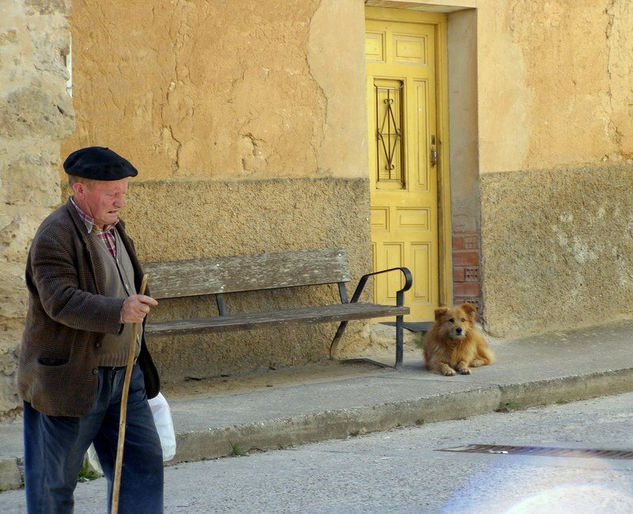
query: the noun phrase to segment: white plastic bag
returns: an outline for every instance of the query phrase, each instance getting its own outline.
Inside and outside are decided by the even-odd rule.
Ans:
[[[176,441],[174,428],[171,414],[169,406],[166,400],[162,394],[158,393],[156,397],[148,400],[151,409],[155,424],[160,440],[163,453],[163,461],[169,461],[175,456],[176,450]]]
[[[174,427],[168,403],[162,394],[158,393],[156,397],[148,400],[160,440],[163,454],[163,461],[171,460],[175,456],[176,448],[176,443]],[[94,446],[91,444],[85,457],[84,462],[87,471],[92,471],[100,475],[104,475]]]
[[[103,472],[100,463],[99,459],[93,444],[91,444],[84,458],[83,467],[86,472],[92,472],[98,474],[99,476],[103,476]]]

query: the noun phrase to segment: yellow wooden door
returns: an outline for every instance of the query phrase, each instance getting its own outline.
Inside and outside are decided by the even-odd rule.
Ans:
[[[409,267],[413,275],[413,287],[405,296],[405,304],[411,308],[411,314],[406,318],[412,321],[432,320],[439,302],[437,141],[436,74],[436,26],[431,23],[392,21],[371,18],[368,10],[366,24],[366,59],[369,124],[369,162],[371,195],[371,230],[375,270],[401,266]],[[379,303],[393,303],[401,281],[397,274],[378,275],[374,284],[374,300]]]

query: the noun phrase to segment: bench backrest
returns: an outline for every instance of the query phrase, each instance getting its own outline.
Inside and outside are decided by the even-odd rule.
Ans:
[[[152,297],[160,299],[255,290],[346,282],[350,281],[346,252],[342,249],[321,249],[317,250],[290,251],[244,256],[239,256],[144,264],[144,270],[149,276],[149,287]]]

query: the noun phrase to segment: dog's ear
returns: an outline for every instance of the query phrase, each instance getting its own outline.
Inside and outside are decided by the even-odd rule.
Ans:
[[[446,307],[440,307],[434,311],[436,321],[440,319],[448,310],[448,308]]]
[[[470,320],[474,320],[474,315],[476,312],[477,308],[473,305],[469,303],[464,303],[460,305],[460,308],[472,319]]]

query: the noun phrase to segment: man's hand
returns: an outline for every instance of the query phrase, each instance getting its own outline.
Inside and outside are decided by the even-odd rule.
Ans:
[[[149,296],[143,295],[133,295],[128,297],[127,297],[123,303],[121,310],[121,321],[124,323],[140,323],[150,311],[151,306],[159,305],[157,301]]]

